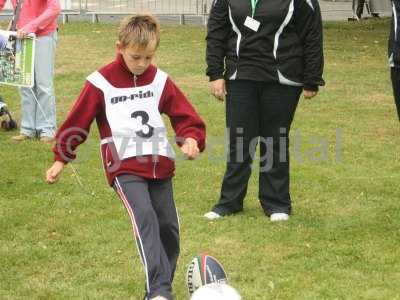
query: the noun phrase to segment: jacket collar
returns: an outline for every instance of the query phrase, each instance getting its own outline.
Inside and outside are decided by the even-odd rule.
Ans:
[[[136,75],[137,79],[142,81],[142,80],[146,81],[151,80],[152,75],[154,75],[156,68],[155,66],[151,64],[141,75]],[[130,71],[125,62],[122,55],[119,53],[118,53],[115,60],[117,64],[121,66],[122,69],[130,75],[128,76],[133,76],[134,74]]]

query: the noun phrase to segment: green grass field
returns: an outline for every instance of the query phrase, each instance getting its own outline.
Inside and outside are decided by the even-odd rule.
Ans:
[[[310,101],[301,100],[293,125],[291,186],[294,210],[294,215],[288,223],[272,224],[263,214],[257,199],[257,162],[250,183],[243,214],[208,223],[201,217],[216,202],[224,169],[224,106],[209,95],[204,62],[205,32],[203,27],[163,27],[157,64],[167,71],[188,96],[207,123],[209,148],[196,162],[178,160],[175,181],[175,199],[180,212],[182,249],[173,289],[178,300],[187,299],[184,277],[187,265],[194,255],[205,251],[216,257],[223,263],[232,285],[239,290],[245,300],[292,299],[400,299],[400,211],[399,206],[400,184],[400,129],[394,107],[386,55],[389,20],[356,23],[325,23],[325,77],[327,84],[318,97]],[[143,299],[144,274],[132,237],[129,218],[118,198],[105,182],[99,156],[98,130],[93,125],[90,139],[78,151],[78,160],[74,165],[85,187],[81,188],[74,173],[67,167],[58,185],[48,186],[43,179],[45,170],[53,163],[50,147],[33,141],[14,145],[9,139],[15,132],[0,132],[0,299]],[[63,120],[81,88],[85,77],[94,70],[113,59],[117,25],[75,23],[61,26],[57,51],[56,84],[58,120]],[[14,88],[1,86],[1,94],[19,120],[19,96]]]

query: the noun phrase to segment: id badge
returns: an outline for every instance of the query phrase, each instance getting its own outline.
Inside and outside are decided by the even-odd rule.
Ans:
[[[245,26],[254,31],[257,32],[260,26],[260,22],[249,16],[248,15],[244,23]]]

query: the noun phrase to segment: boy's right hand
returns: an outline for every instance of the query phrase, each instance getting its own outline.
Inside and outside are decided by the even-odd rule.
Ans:
[[[63,169],[65,165],[64,163],[59,161],[55,161],[53,165],[47,170],[46,175],[46,180],[49,184],[53,184],[54,183],[58,180],[59,176]]]

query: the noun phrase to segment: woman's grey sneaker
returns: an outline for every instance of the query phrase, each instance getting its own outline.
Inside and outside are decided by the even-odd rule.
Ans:
[[[212,211],[209,212],[205,214],[204,215],[205,218],[209,220],[213,220],[223,217],[217,213],[216,213]]]
[[[272,215],[271,213],[270,219],[272,222],[281,221],[285,221],[289,220],[289,215],[285,213],[273,213]]]

